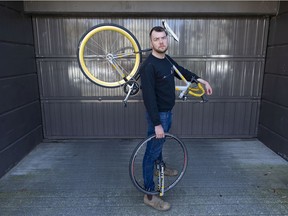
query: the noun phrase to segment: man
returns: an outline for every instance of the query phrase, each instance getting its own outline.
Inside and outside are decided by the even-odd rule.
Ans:
[[[212,93],[212,88],[208,82],[200,78],[195,74],[180,66],[169,56],[166,53],[168,46],[168,42],[167,33],[163,27],[157,26],[150,30],[150,41],[152,52],[143,63],[140,71],[142,92],[144,103],[147,113],[148,131],[148,135],[156,134],[156,138],[148,143],[145,155],[143,161],[143,170],[144,186],[147,191],[153,191],[155,186],[153,181],[154,169],[154,164],[156,160],[162,161],[162,148],[164,141],[164,133],[170,130],[172,119],[172,113],[171,111],[175,104],[175,83],[174,76],[178,77],[177,73],[173,70],[172,66],[175,65],[177,69],[181,72],[186,79],[189,80],[194,76],[199,82],[205,86],[206,94],[211,95]],[[148,195],[144,195],[144,203],[158,210],[166,210],[170,209],[170,204],[164,201],[157,196]],[[170,169],[166,167],[165,170],[165,175],[171,175],[169,176],[177,175],[177,170]]]

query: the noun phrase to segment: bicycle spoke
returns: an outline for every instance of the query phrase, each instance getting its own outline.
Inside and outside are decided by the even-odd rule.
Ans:
[[[110,54],[113,54],[114,58],[119,58],[131,56],[135,56],[135,52],[134,52],[132,47],[125,47],[121,48],[117,50],[113,53]]]
[[[109,53],[113,53],[112,51],[114,50],[116,46],[116,42],[118,42],[120,40],[119,35],[120,34],[116,35],[117,38],[116,38],[109,48],[109,52],[110,51]],[[116,36],[114,36],[114,37],[115,37]]]
[[[129,73],[128,72],[122,65],[122,64],[119,63],[119,61],[117,61],[114,59],[113,58],[113,63],[111,63],[115,69],[122,78],[126,78]]]
[[[101,51],[104,53],[101,55],[105,56],[107,53],[107,52],[103,46],[100,44],[104,44],[105,43],[100,43],[95,40],[97,39],[91,38],[91,40],[89,42],[89,47],[87,44],[86,49],[88,50],[92,53],[96,55],[99,53],[95,51]],[[90,47],[91,45],[91,49]]]

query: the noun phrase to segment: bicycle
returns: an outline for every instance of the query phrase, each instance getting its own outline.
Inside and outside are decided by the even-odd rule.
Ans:
[[[100,86],[110,88],[123,86],[126,96],[123,101],[126,107],[129,96],[137,94],[140,88],[138,81],[140,77],[139,69],[142,59],[142,53],[151,51],[151,49],[146,49],[142,50],[138,41],[134,35],[129,30],[122,26],[116,24],[104,23],[93,27],[83,34],[79,42],[77,54],[78,62],[83,73],[90,81]],[[183,142],[175,136],[165,132],[165,143],[162,149],[163,161],[155,162],[155,177],[154,182],[157,181],[157,185],[154,190],[150,191],[145,190],[142,172],[142,164],[147,144],[153,139],[156,139],[155,135],[147,138],[140,142],[134,150],[130,159],[129,166],[129,174],[132,181],[136,188],[147,194],[163,196],[165,192],[174,187],[182,178],[186,170],[188,158],[187,154],[187,150]],[[194,78],[188,82],[175,65],[171,66],[185,84],[181,86],[175,86],[175,90],[180,91],[179,98],[185,100],[188,94],[202,98],[202,102],[207,102],[205,91],[200,83]],[[169,35],[173,37],[176,42],[180,40],[172,30],[165,20],[162,20],[162,25],[167,31]],[[177,170],[177,174],[171,177],[165,178],[165,169],[169,166]]]
[[[187,167],[188,159],[188,155],[186,147],[184,143],[178,138],[174,135],[165,132],[165,142],[162,149],[163,161],[156,161],[154,171],[154,182],[157,182],[154,190],[150,191],[146,190],[144,185],[143,172],[142,167],[143,159],[148,143],[153,139],[155,139],[155,134],[143,140],[137,145],[132,154],[130,159],[129,166],[129,174],[133,184],[140,191],[146,194],[154,195],[159,194],[161,197],[166,192],[173,188],[182,178],[185,173]],[[165,167],[170,167],[177,170],[177,174],[173,176],[165,177]]]
[[[111,23],[106,23],[97,25],[86,31],[80,39],[77,52],[77,59],[82,72],[90,81],[100,86],[110,88],[123,86],[123,90],[127,94],[123,101],[126,107],[129,95],[135,95],[139,92],[140,86],[138,82],[139,78],[140,78],[139,69],[142,59],[142,53],[151,51],[151,49],[142,49],[137,39],[129,30],[122,26]],[[186,100],[188,94],[202,98],[202,102],[207,102],[205,91],[200,83],[195,78],[188,82],[178,69],[173,64],[173,69],[181,78],[184,83],[182,86],[175,86],[175,90],[180,91],[179,98],[185,100]],[[165,20],[162,20],[162,24],[167,31],[169,35],[173,37],[176,42],[180,40],[172,30]]]

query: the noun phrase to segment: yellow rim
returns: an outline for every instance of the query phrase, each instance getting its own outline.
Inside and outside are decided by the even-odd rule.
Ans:
[[[83,71],[91,81],[102,86],[109,87],[116,87],[122,85],[126,82],[124,79],[114,82],[107,82],[99,79],[94,76],[93,75],[87,67],[84,60],[84,51],[86,44],[91,37],[97,33],[102,31],[106,31],[108,30],[117,32],[121,34],[129,40],[136,54],[135,55],[135,60],[134,67],[126,78],[126,80],[130,80],[136,73],[140,64],[140,59],[139,48],[137,43],[133,37],[126,31],[116,26],[101,26],[92,30],[83,38],[79,47],[79,59],[80,65]]]

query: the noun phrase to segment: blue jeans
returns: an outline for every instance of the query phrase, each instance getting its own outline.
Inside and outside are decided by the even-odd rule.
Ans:
[[[148,142],[143,160],[143,170],[144,186],[147,191],[154,191],[155,189],[155,185],[153,180],[154,170],[155,161],[157,161],[161,162],[162,160],[162,148],[165,141],[165,138],[159,139],[154,138]],[[169,110],[169,112],[159,112],[159,113],[161,124],[164,130],[164,132],[169,132],[171,126],[172,120],[172,114]],[[146,114],[146,116],[148,124],[148,136],[155,134],[155,128],[148,114]]]

